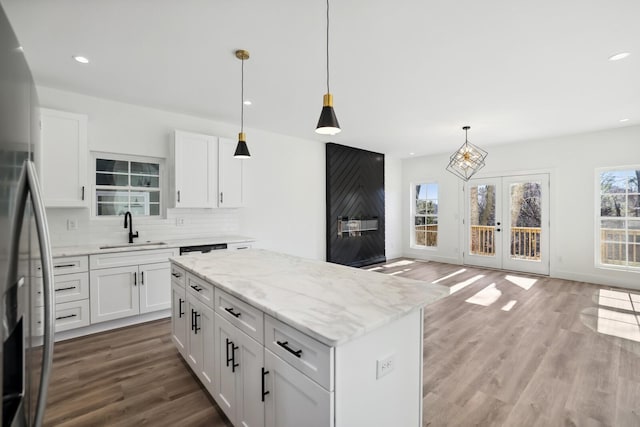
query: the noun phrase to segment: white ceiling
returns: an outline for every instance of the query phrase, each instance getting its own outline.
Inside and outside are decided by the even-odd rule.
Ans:
[[[240,124],[240,62],[233,54],[238,47],[249,50],[252,56],[245,64],[245,94],[254,104],[245,108],[245,126],[321,141],[331,141],[403,157],[453,151],[464,141],[463,125],[471,125],[469,140],[480,146],[640,124],[640,4],[639,0],[331,0],[331,90],[342,133],[330,138],[314,134],[325,91],[325,1],[314,0],[1,0],[25,51],[37,84]],[[633,53],[626,59],[612,63],[606,58],[622,50]],[[92,62],[84,67],[71,59],[71,55],[86,55]]]

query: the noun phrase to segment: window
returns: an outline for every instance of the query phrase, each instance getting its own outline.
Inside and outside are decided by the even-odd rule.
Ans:
[[[128,211],[137,216],[160,216],[161,184],[161,164],[159,160],[107,155],[95,155],[95,215],[101,217],[123,215]]]
[[[599,196],[600,211],[598,221],[598,238],[600,243],[600,264],[606,266],[616,266],[631,269],[640,268],[640,193],[639,189],[640,173],[640,167],[633,169],[604,170],[599,172]]]
[[[415,186],[415,202],[413,207],[414,225],[414,245],[420,247],[437,247],[438,217],[438,183],[427,183],[425,184],[419,184]]]

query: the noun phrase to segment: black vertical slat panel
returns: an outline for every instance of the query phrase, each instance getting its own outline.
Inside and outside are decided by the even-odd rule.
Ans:
[[[386,261],[385,254],[385,205],[384,182],[384,154],[354,148],[328,142],[326,146],[326,199],[327,261],[357,267]],[[347,217],[357,219],[378,219],[378,230],[362,232],[361,236],[344,236],[340,238],[337,234],[339,217]]]

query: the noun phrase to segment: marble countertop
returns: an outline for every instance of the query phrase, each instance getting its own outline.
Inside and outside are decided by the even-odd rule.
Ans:
[[[235,235],[222,235],[220,236],[214,236],[185,239],[158,239],[153,242],[162,242],[162,244],[154,244],[144,245],[145,241],[136,241],[132,246],[127,246],[126,242],[120,243],[109,243],[102,245],[97,244],[61,247],[52,247],[52,257],[76,256],[83,255],[102,254],[129,251],[156,249],[174,248],[186,246],[194,246],[208,244],[252,242],[256,240],[250,237]],[[114,245],[122,245],[122,247],[111,247],[104,249],[100,249],[101,246],[112,246]]]
[[[449,288],[432,284],[320,261],[311,260],[259,249],[252,249],[243,251],[217,251],[212,253],[171,259],[175,264],[285,323],[330,346],[335,346],[352,340],[424,306],[449,295]]]

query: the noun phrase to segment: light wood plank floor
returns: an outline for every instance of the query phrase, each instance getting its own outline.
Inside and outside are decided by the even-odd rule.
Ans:
[[[448,285],[454,293],[449,297],[430,306],[426,309],[424,352],[424,426],[640,426],[640,296],[621,290],[577,282],[445,264],[395,259],[376,271]],[[230,426],[220,410],[195,379],[171,343],[168,319],[55,344],[54,368],[46,424],[52,426],[148,425],[157,426]]]

